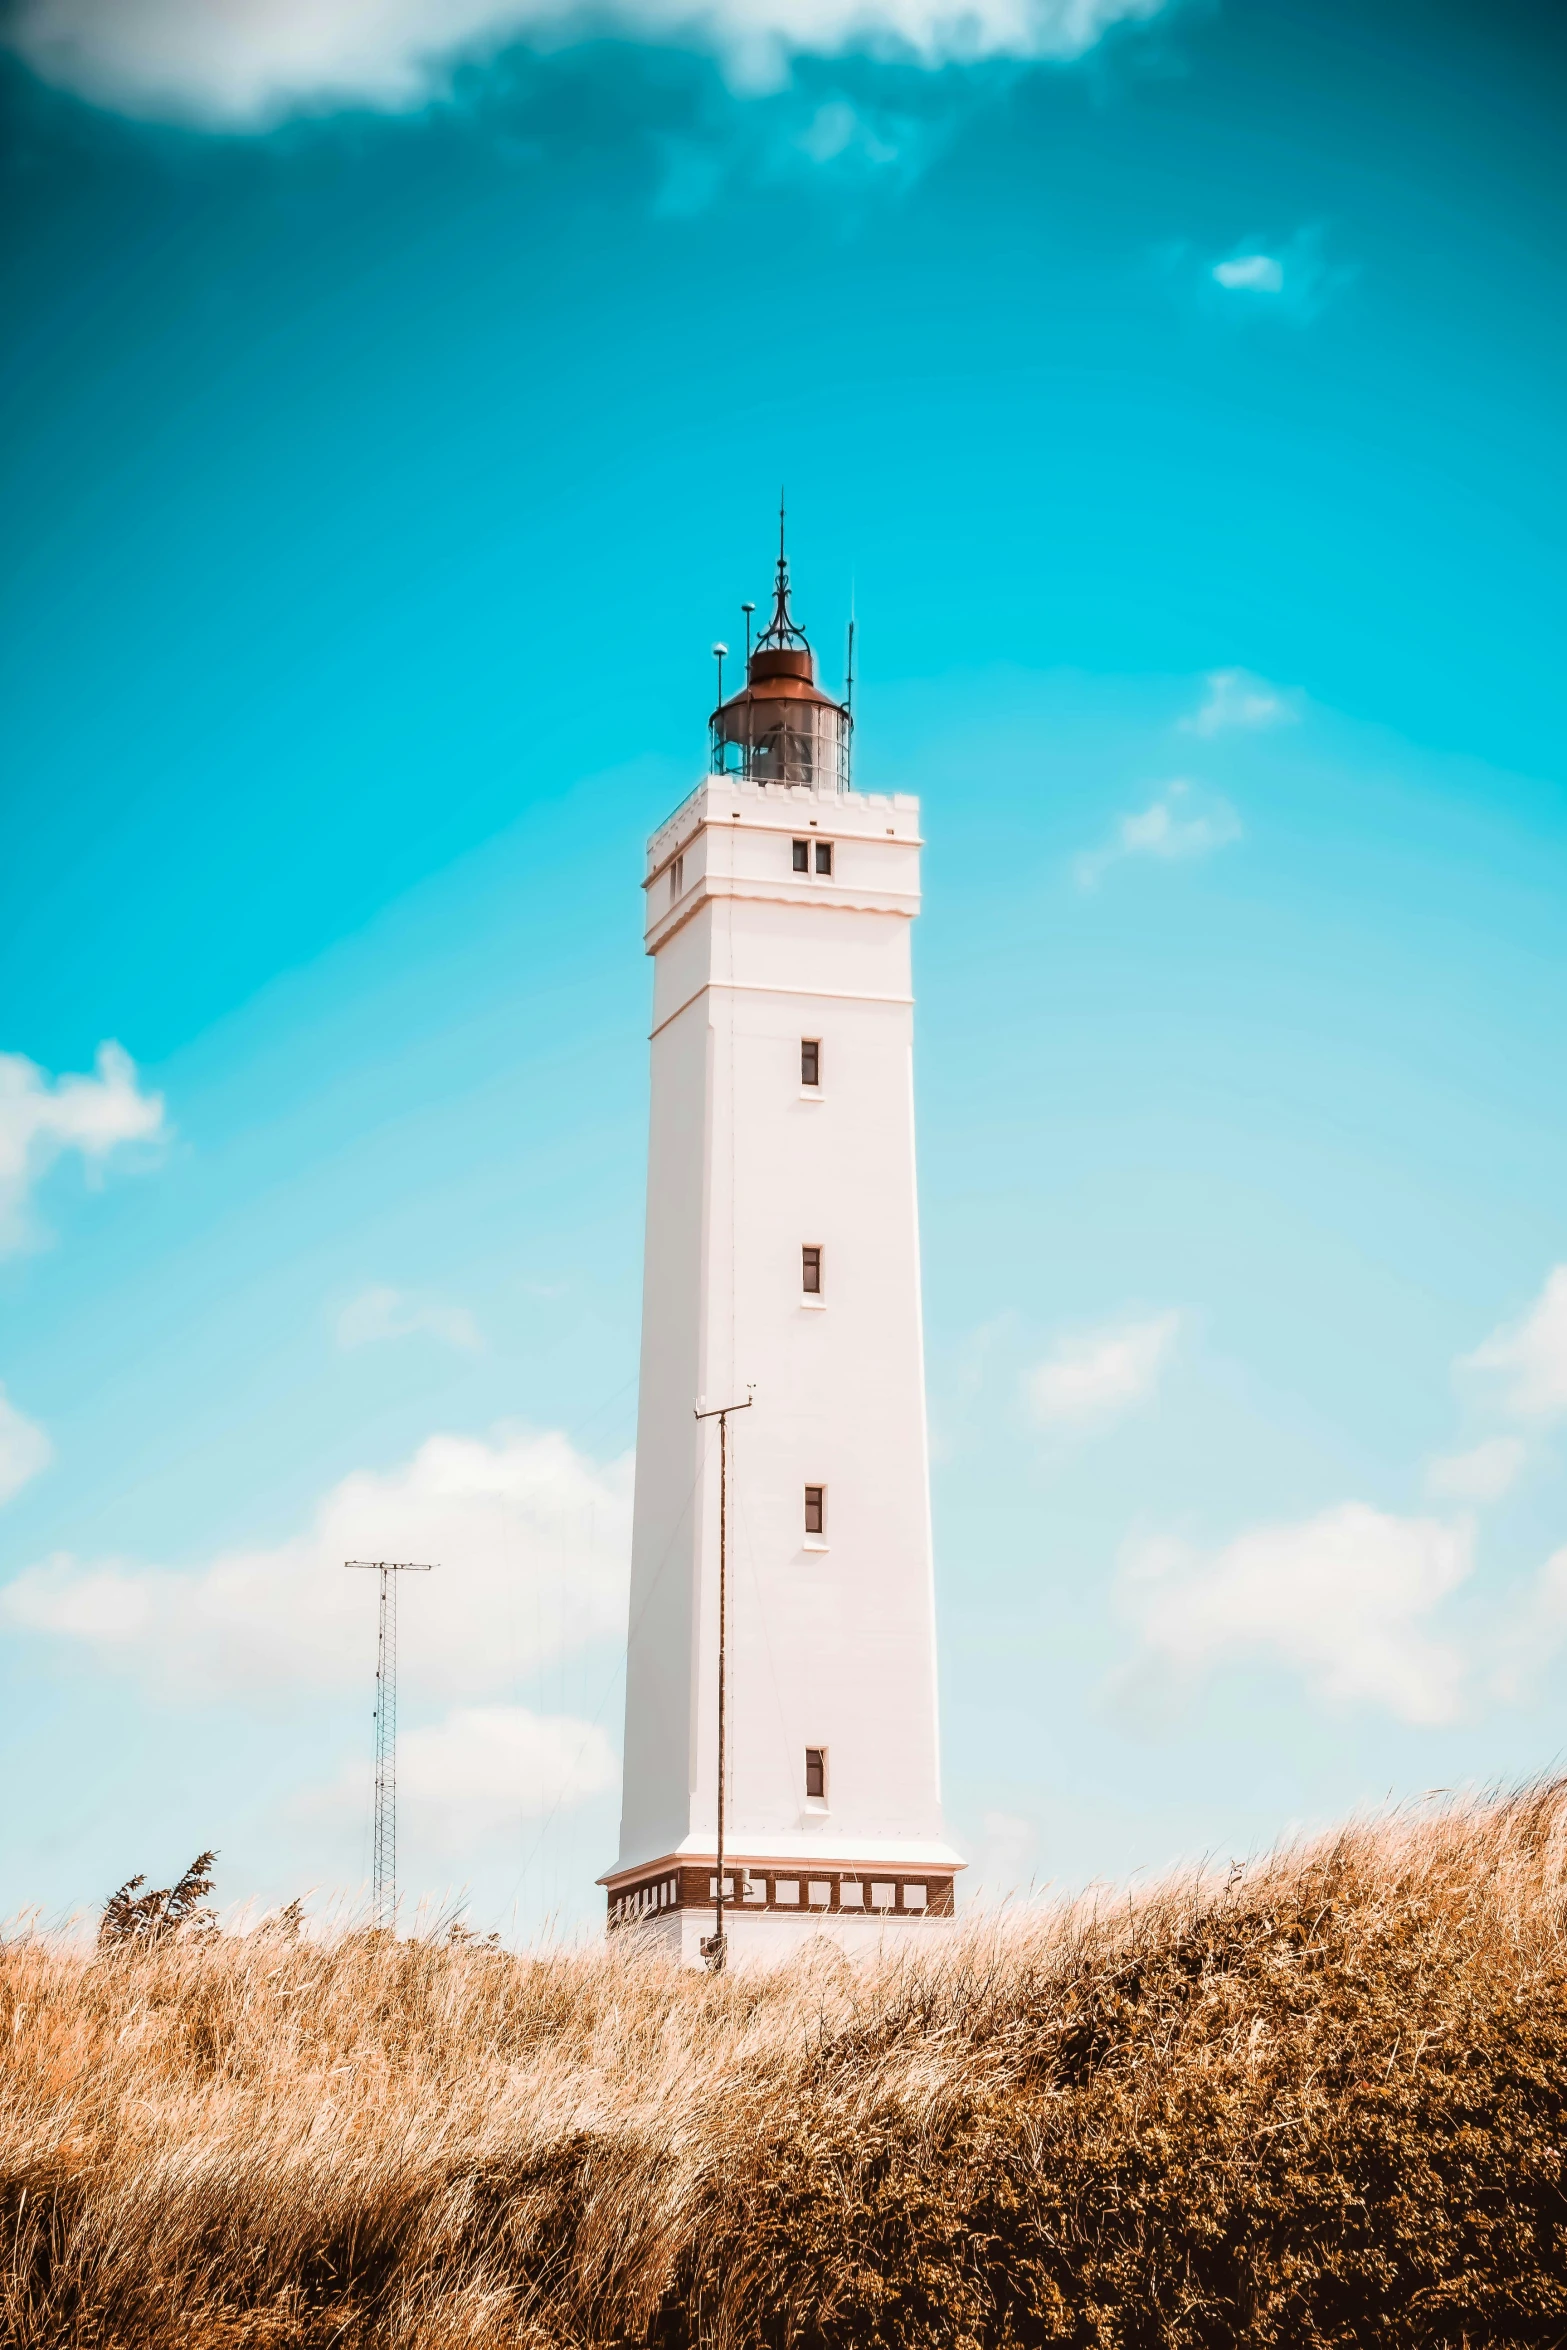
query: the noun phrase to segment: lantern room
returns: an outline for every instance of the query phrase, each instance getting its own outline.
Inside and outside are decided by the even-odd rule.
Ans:
[[[781,518],[774,612],[767,627],[748,650],[744,687],[718,705],[710,720],[710,772],[742,775],[760,784],[837,791],[849,789],[852,714],[847,702],[839,703],[817,686],[812,649],[790,612],[790,585]]]

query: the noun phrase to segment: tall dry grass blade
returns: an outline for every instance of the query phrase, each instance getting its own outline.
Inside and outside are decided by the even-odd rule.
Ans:
[[[649,2344],[911,2350],[920,2345],[1283,2346],[1545,2344],[1567,2339],[1567,1794],[1559,1781],[1488,1803],[1400,1814],[1213,1879],[1174,1881],[1147,1894],[973,1920],[944,1954],[856,1969],[823,1948],[773,1976],[694,1977],[624,1946],[522,1958],[456,1933],[409,1943],[361,1931],[313,1942],[287,1914],[243,1936],[134,1932],[91,1954],[27,1933],[0,1948],[0,2337],[23,2350],[429,2350]]]

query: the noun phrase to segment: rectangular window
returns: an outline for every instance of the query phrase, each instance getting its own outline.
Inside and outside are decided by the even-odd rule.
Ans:
[[[860,1908],[864,1906],[863,1886],[858,1882],[845,1879],[840,1881],[839,1892],[839,1909]]]
[[[670,868],[671,898],[672,903],[678,899],[683,890],[683,854],[675,858]]]
[[[922,1911],[927,1907],[926,1887],[922,1884],[905,1883],[903,1890],[903,1902],[906,1910]]]
[[[808,1747],[805,1751],[805,1789],[807,1800],[824,1801],[826,1794],[826,1749]]]
[[[792,842],[792,869],[797,873],[807,873],[809,869],[809,858],[810,842],[797,839]]]
[[[822,1252],[820,1246],[802,1246],[802,1286],[805,1293],[811,1295],[821,1295]]]
[[[833,844],[827,841],[818,841],[815,845],[815,869],[817,874],[830,876],[833,869]]]
[[[832,1887],[830,1881],[810,1881],[807,1888],[809,1902],[812,1907],[826,1908],[830,1906],[832,1895]]]
[[[825,1487],[818,1485],[807,1485],[804,1489],[804,1505],[805,1531],[808,1536],[821,1536],[824,1531],[824,1515]]]
[[[801,1043],[801,1082],[803,1086],[818,1087],[820,1083],[821,1050],[819,1040],[805,1039]]]
[[[774,1903],[779,1906],[799,1906],[801,1898],[801,1888],[799,1882],[779,1879],[774,1881]]]

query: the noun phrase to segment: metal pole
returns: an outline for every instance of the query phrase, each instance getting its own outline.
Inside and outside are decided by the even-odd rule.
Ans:
[[[755,1393],[748,1391],[746,1402],[694,1413],[698,1420],[718,1418],[720,1436],[719,1631],[717,1701],[717,1855],[715,1932],[701,1944],[701,1954],[714,1974],[724,1971],[728,1944],[724,1928],[727,1728],[726,1709],[727,1653],[727,1422],[730,1411],[751,1408]]]
[[[712,649],[717,665],[717,707],[710,730],[709,771],[724,772],[723,720],[723,664],[728,648],[723,642],[715,642]],[[714,769],[715,750],[717,765]]]
[[[852,754],[855,622],[851,603],[851,615],[848,625],[847,643],[845,712],[847,721],[844,740],[844,758],[842,764],[841,788],[852,790]]]
[[[720,1542],[717,1777],[717,1861],[714,1971],[721,1971],[727,1953],[724,1926],[725,1887],[726,1707],[727,1621],[727,1410],[719,1415],[720,1443]]]

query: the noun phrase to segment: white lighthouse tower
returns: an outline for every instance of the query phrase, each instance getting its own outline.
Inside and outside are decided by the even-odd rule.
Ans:
[[[651,1121],[620,1858],[605,1878],[611,1924],[639,1921],[693,1963],[721,1921],[730,1960],[783,1952],[823,1932],[851,1948],[937,1936],[950,1926],[959,1857],[943,1835],[913,1120],[911,926],[920,906],[918,801],[849,789],[850,711],[817,688],[810,645],[793,620],[781,538],[774,614],[747,661],[745,685],[713,714],[709,774],[647,844],[645,942],[654,962]],[[715,1411],[750,1399],[727,1422],[727,1480]]]

